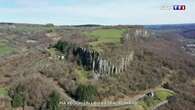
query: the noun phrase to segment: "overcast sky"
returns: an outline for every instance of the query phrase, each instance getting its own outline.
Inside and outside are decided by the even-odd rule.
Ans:
[[[124,24],[164,24],[191,23],[195,23],[195,0],[0,0],[0,22],[5,22],[28,23],[36,23],[40,24],[51,23],[64,25],[79,24],[107,24],[111,25]],[[167,6],[178,5],[183,4],[187,6],[187,11],[160,10],[162,6]]]

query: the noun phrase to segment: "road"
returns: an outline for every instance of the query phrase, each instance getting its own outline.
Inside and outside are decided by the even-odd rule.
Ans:
[[[42,75],[44,74],[39,74],[41,75],[41,77],[47,78],[53,86],[55,90],[57,90],[61,96],[62,100],[60,103],[61,105],[65,106],[69,106],[86,107],[96,107],[100,108],[115,107],[123,107],[133,105],[137,103],[137,101],[141,99],[146,96],[146,94],[152,91],[155,91],[156,89],[157,88],[149,89],[147,90],[142,93],[142,94],[135,96],[133,98],[123,101],[125,100],[121,100],[116,102],[102,102],[86,103],[77,101],[73,99],[69,96],[66,93],[63,88],[61,88],[58,84],[53,78],[49,78],[49,77]],[[154,110],[160,106],[162,106],[162,105],[167,103],[169,101],[166,101],[168,100],[164,101],[155,106],[153,110]],[[168,90],[168,91],[173,92],[173,91]]]
[[[58,85],[56,81],[53,80],[53,78],[49,78],[41,74],[40,73],[41,77],[47,78],[47,80],[54,86],[52,87],[56,87],[54,89],[58,91],[61,96],[62,100],[63,99],[60,103],[60,104],[64,105],[68,104],[68,106],[72,106],[87,107],[116,107],[125,106],[129,105],[136,104],[136,101],[144,97],[146,93],[150,92],[148,91],[147,91],[142,94],[138,95],[127,101],[124,101],[120,100],[122,101],[112,102],[104,102],[106,103],[101,102],[91,103],[87,103],[76,101],[70,97],[65,93],[64,89],[63,89]]]

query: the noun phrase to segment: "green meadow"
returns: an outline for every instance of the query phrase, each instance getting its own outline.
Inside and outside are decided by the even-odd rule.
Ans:
[[[9,46],[6,41],[2,40],[0,40],[0,56],[11,53],[14,49]]]
[[[120,43],[120,41],[123,35],[126,31],[126,29],[117,29],[111,28],[113,29],[98,29],[90,32],[86,32],[84,33],[87,37],[91,37],[97,40],[93,42],[92,41],[91,45],[96,46],[97,44],[104,43]]]
[[[0,97],[8,96],[8,90],[6,88],[0,87]]]
[[[92,31],[84,32],[84,35],[87,37],[94,39],[95,40],[89,43],[90,47],[98,52],[101,52],[99,53],[103,52],[103,51],[100,45],[102,44],[109,43],[116,44],[116,45],[120,44],[121,40],[121,39],[125,33],[126,31],[127,33],[127,29],[123,29],[109,28],[106,28],[102,29],[97,29]]]
[[[161,89],[156,89],[158,90],[154,91],[154,95],[155,96],[151,97],[148,96],[139,101],[138,100],[138,105],[136,105],[137,107],[135,108],[140,108],[135,110],[150,110],[158,104],[164,101],[168,100],[168,98],[175,95],[175,93],[169,90],[160,88]]]

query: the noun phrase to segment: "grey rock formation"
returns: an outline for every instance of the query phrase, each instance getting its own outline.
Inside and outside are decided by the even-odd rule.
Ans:
[[[116,59],[120,61],[119,63],[115,64],[112,62],[108,60],[101,55],[97,52],[93,50],[87,48],[77,47],[70,45],[67,43],[63,44],[61,41],[61,44],[57,46],[61,48],[60,49],[62,51],[63,55],[57,57],[61,60],[63,60],[69,56],[69,54],[72,54],[75,58],[78,64],[85,68],[87,70],[94,71],[92,72],[101,75],[109,75],[118,74],[126,70],[128,66],[133,59],[134,52],[133,51],[126,55],[123,55],[120,59]],[[61,49],[62,46],[64,48],[62,49]]]
[[[134,60],[133,59],[134,52],[132,52],[128,55],[125,56],[121,58],[121,63],[120,63],[117,65],[112,64],[111,62],[101,57],[99,53],[93,50],[90,50],[86,48],[82,48],[78,47],[79,48],[74,48],[73,50],[73,54],[77,59],[84,68],[85,66],[85,69],[90,70],[91,70],[96,73],[99,74],[103,75],[107,74],[111,75],[113,74],[117,74],[126,70],[128,65],[129,65],[130,61]]]
[[[154,35],[154,33],[150,31],[143,28],[138,28],[134,29],[129,29],[125,36],[123,37],[123,41],[138,41],[139,38],[149,38]]]

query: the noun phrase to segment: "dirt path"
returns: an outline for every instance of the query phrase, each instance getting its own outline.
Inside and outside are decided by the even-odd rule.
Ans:
[[[136,101],[144,97],[146,95],[144,94],[148,92],[148,91],[143,94],[138,95],[127,101],[124,101],[120,100],[122,101],[112,102],[102,102],[88,103],[80,102],[76,101],[66,94],[63,88],[60,87],[53,78],[49,78],[46,76],[42,74],[40,74],[41,76],[42,77],[46,79],[53,85],[54,89],[58,91],[61,96],[62,100],[63,99],[61,103],[62,105],[67,104],[70,106],[88,107],[115,107],[126,106],[134,104],[136,104]]]

